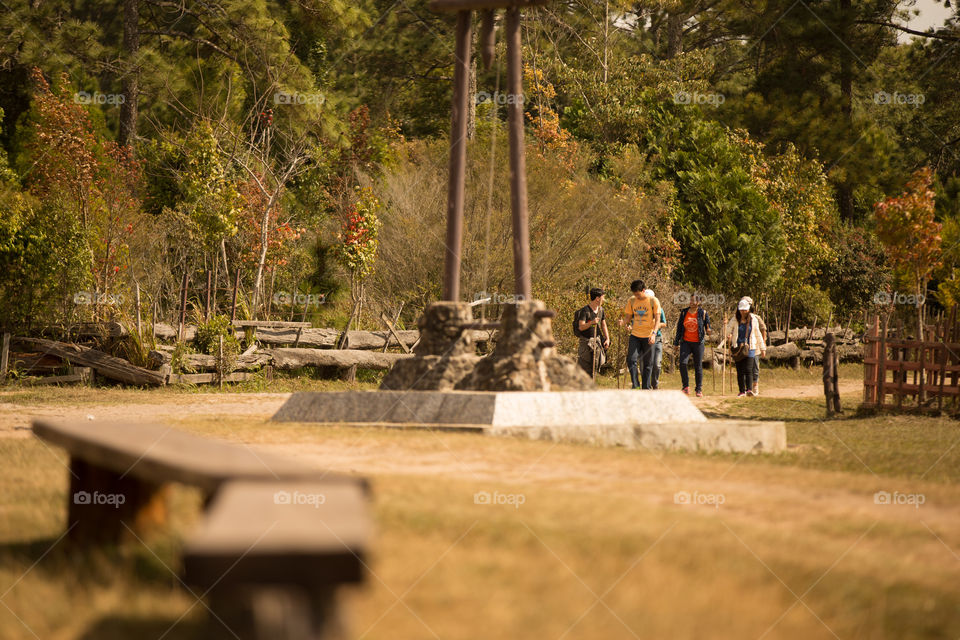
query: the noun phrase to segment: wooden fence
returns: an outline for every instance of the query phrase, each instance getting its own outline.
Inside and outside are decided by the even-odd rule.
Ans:
[[[934,411],[960,411],[960,333],[955,307],[948,315],[939,315],[933,324],[926,324],[922,342],[918,340],[915,329],[906,330],[902,321],[893,321],[889,315],[882,318],[878,314],[868,320],[864,344],[864,392],[863,407],[875,409],[914,409]]]

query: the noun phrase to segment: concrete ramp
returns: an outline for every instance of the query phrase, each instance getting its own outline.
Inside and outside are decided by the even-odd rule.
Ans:
[[[633,448],[745,452],[780,452],[787,446],[783,422],[708,420],[684,393],[676,391],[597,390],[564,392],[386,391],[296,392],[273,417],[273,421],[373,425],[410,429],[423,428],[477,431],[483,434]]]

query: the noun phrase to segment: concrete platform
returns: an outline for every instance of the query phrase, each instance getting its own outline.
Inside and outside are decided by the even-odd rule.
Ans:
[[[779,452],[786,448],[785,425],[781,422],[708,420],[685,395],[678,391],[597,390],[561,392],[494,392],[380,391],[296,392],[273,417],[275,421],[375,425],[402,428],[435,428],[478,432],[493,435],[633,448],[742,452]]]

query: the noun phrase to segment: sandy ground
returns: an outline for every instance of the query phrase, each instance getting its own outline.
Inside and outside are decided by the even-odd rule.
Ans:
[[[192,417],[217,416],[267,419],[275,413],[291,394],[287,393],[232,393],[168,396],[151,403],[122,403],[71,405],[25,405],[6,402],[0,393],[0,437],[28,437],[30,433],[30,421],[36,417],[78,419],[114,420],[126,419],[141,421],[173,422]]]
[[[37,405],[14,404],[3,400],[8,393],[0,393],[0,437],[28,437],[31,420],[35,417],[81,419],[109,420],[130,419],[140,421],[174,422],[194,417],[215,416],[267,419],[277,411],[291,394],[287,393],[243,393],[166,396],[153,402],[119,403],[115,402],[98,404],[94,401],[81,406],[64,404]],[[762,396],[798,399],[823,396],[822,385],[813,384],[781,388],[761,387]],[[699,407],[706,409],[714,408],[732,396],[708,396],[698,399],[691,394],[690,399]],[[855,393],[862,389],[861,381],[842,381],[840,387],[841,394]]]

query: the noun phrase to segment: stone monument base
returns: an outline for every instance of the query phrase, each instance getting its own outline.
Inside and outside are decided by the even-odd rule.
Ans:
[[[781,422],[708,420],[685,395],[678,391],[645,391],[625,390],[541,392],[423,391],[382,391],[302,392],[293,394],[272,419],[276,421],[472,431],[489,435],[636,448],[739,452],[780,452],[786,448],[785,425]]]

